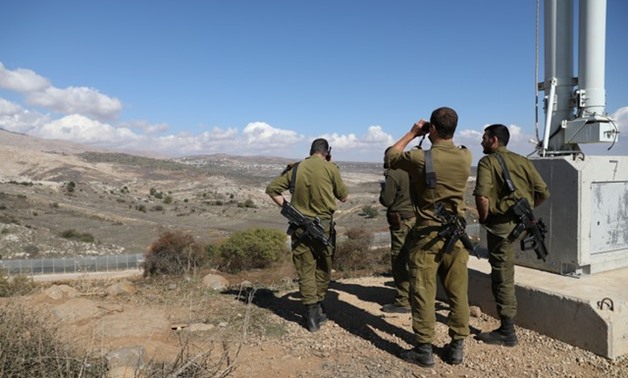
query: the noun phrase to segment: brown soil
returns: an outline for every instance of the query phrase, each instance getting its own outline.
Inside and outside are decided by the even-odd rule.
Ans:
[[[379,309],[394,296],[390,277],[378,276],[333,280],[325,305],[330,319],[317,333],[310,333],[302,325],[302,307],[291,267],[286,265],[277,270],[229,276],[230,288],[220,293],[205,289],[199,279],[174,279],[158,280],[135,277],[128,278],[136,289],[135,294],[107,295],[107,289],[115,280],[92,281],[85,278],[74,281],[46,283],[47,291],[20,299],[39,308],[50,309],[62,322],[70,339],[86,348],[98,349],[103,354],[122,347],[141,346],[146,350],[145,360],[173,361],[184,344],[195,351],[211,351],[217,360],[219,353],[228,353],[231,359],[231,377],[420,377],[428,376],[499,377],[625,377],[628,366],[628,357],[612,361],[523,328],[517,328],[520,345],[512,348],[490,346],[477,341],[471,336],[466,340],[464,364],[454,366],[445,362],[445,346],[449,341],[445,324],[448,308],[445,302],[437,302],[438,321],[434,343],[436,366],[428,370],[397,358],[400,350],[412,347],[414,341],[410,315],[385,314]],[[473,334],[495,328],[499,323],[476,308],[472,312],[471,325]],[[65,295],[57,300],[50,297],[50,286],[66,284],[77,290],[76,295]],[[210,327],[206,331],[191,331],[200,324]]]

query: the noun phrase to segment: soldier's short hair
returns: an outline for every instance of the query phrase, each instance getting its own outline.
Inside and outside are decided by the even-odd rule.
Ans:
[[[432,112],[430,119],[430,123],[432,123],[441,138],[448,139],[452,138],[456,129],[458,120],[458,116],[456,112],[452,109],[448,107],[440,107]]]
[[[500,145],[507,146],[508,142],[509,142],[510,134],[508,129],[506,125],[500,124],[494,124],[487,126],[484,130],[489,137],[496,137],[500,144]]]
[[[310,151],[310,155],[312,155],[316,153],[320,153],[326,156],[329,154],[329,150],[330,150],[329,144],[327,140],[323,138],[316,138],[312,143]]]

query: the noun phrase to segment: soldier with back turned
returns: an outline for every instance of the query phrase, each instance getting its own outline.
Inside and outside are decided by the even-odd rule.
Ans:
[[[412,196],[416,211],[416,224],[412,231],[409,257],[410,289],[413,330],[416,336],[416,344],[413,349],[401,351],[400,357],[423,367],[430,367],[434,365],[432,345],[435,335],[435,300],[437,288],[437,279],[439,278],[448,297],[450,309],[447,322],[451,339],[446,358],[451,364],[462,364],[464,341],[469,334],[468,274],[467,267],[469,253],[460,240],[452,240],[438,235],[446,226],[435,210],[438,203],[448,212],[459,217],[464,215],[464,197],[471,164],[471,152],[463,146],[454,146],[453,137],[458,121],[458,114],[452,108],[442,107],[433,111],[429,123],[422,119],[414,124],[410,131],[397,141],[386,154],[386,158],[392,168],[399,168],[407,171],[413,184]],[[404,152],[405,147],[415,138],[428,134],[432,145],[430,150],[414,149]],[[447,251],[445,246],[450,246],[451,250]]]
[[[305,307],[306,328],[311,332],[316,332],[327,319],[323,303],[331,278],[335,233],[333,215],[337,207],[337,200],[344,202],[348,199],[348,190],[341,177],[339,167],[331,161],[331,148],[326,139],[320,138],[312,142],[310,156],[299,162],[290,166],[267,186],[266,192],[278,206],[283,206],[286,199],[281,194],[287,190],[292,191],[291,205],[307,218],[314,220],[318,218],[323,226],[325,236],[333,242],[327,246],[319,240],[306,237],[304,229],[291,225],[289,231],[291,237],[292,257],[299,279],[299,288]]]

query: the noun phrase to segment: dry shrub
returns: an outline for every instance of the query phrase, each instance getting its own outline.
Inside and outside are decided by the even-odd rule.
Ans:
[[[83,233],[79,232],[74,229],[69,229],[60,233],[60,236],[66,239],[76,240],[79,241],[87,243],[93,243],[95,240],[94,236],[90,233]]]
[[[206,263],[208,259],[208,254],[203,245],[197,243],[191,235],[178,231],[166,231],[161,233],[158,239],[150,244],[145,254],[144,269],[144,277],[162,275],[173,275],[192,274]]]
[[[217,344],[213,342],[209,343],[209,347],[201,351],[194,350],[189,340],[180,338],[180,348],[179,352],[173,361],[169,362],[158,361],[153,359],[147,362],[136,372],[136,376],[156,378],[170,378],[174,377],[197,378],[224,378],[231,374],[235,368],[234,361],[238,355],[240,350],[239,346],[234,356],[228,352],[228,347],[226,343],[222,343],[223,352],[216,352],[212,349]]]
[[[92,353],[85,353],[74,349],[70,343],[62,341],[61,330],[54,326],[56,322],[44,313],[30,310],[17,303],[9,302],[8,304],[0,306],[0,377],[43,377],[47,378],[84,377],[106,377],[106,361]]]
[[[0,297],[8,297],[13,296],[26,295],[31,293],[36,289],[37,285],[32,278],[25,276],[20,275],[12,277],[9,277],[6,273],[6,271],[0,269]]]
[[[350,272],[360,270],[375,270],[381,264],[382,258],[381,251],[371,249],[373,241],[373,235],[364,229],[358,228],[353,228],[346,231],[347,240],[340,240],[337,244],[334,260],[334,268],[339,271]]]

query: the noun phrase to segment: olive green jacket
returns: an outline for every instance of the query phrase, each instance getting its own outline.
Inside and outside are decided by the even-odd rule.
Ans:
[[[404,152],[391,148],[386,154],[386,160],[391,168],[397,168],[405,170],[409,174],[412,185],[412,191],[411,195],[417,211],[417,226],[438,225],[442,223],[434,213],[434,207],[437,202],[443,202],[448,211],[457,212],[459,216],[464,216],[465,205],[464,200],[465,191],[470,171],[472,155],[470,151],[464,146],[457,147],[451,140],[448,141],[440,141],[432,145],[431,150],[433,168],[436,175],[436,188],[432,189],[426,188],[425,153],[422,149],[414,149]]]
[[[504,215],[513,204],[520,198],[526,198],[532,207],[537,199],[544,200],[549,198],[550,194],[547,186],[530,160],[525,157],[509,151],[506,147],[500,146],[495,153],[489,154],[481,158],[478,164],[476,184],[473,195],[489,198],[489,217]],[[503,171],[498,159],[494,156],[497,152],[503,157],[513,183],[516,189],[514,193],[509,193],[503,177]]]
[[[270,183],[266,189],[266,194],[273,196],[280,195],[290,188],[294,167],[297,167],[294,190],[290,203],[305,216],[327,219],[331,218],[337,207],[336,200],[342,200],[348,196],[348,189],[341,177],[339,167],[334,163],[328,161],[316,154],[308,157],[284,172]]]
[[[379,200],[380,204],[387,208],[387,212],[398,212],[403,219],[414,217],[414,211],[410,194],[410,187],[409,176],[406,171],[399,169],[387,169],[384,174],[385,176],[385,180],[381,188]]]

